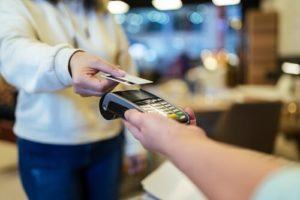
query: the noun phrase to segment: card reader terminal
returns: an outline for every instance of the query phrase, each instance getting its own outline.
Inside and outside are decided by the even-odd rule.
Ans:
[[[110,92],[103,95],[100,101],[99,105],[100,111],[102,115],[105,119],[110,120],[118,118],[124,118],[124,113],[129,109],[136,109],[140,111],[140,112],[157,113],[162,115],[176,120],[179,122],[189,124],[190,122],[189,115],[181,109],[176,107],[168,102],[159,97],[144,90],[125,90],[127,91]]]

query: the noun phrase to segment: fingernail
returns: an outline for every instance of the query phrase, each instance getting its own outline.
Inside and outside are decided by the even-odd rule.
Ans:
[[[131,110],[127,110],[124,115],[126,120],[128,117],[128,116],[130,113],[129,114],[130,111]]]

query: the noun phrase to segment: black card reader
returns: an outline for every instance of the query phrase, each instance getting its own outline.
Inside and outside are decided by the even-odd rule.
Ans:
[[[99,106],[101,115],[107,120],[110,120],[120,118],[124,118],[124,113],[129,109],[136,109],[141,112],[157,113],[176,120],[179,122],[189,124],[190,122],[189,115],[179,108],[160,98],[155,95],[148,92],[144,90],[125,90],[127,91],[110,92],[103,95],[100,101]]]

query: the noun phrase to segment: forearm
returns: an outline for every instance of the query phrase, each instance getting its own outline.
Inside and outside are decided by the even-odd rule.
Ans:
[[[265,177],[271,172],[287,164],[287,162],[270,156],[246,150],[242,150],[226,145],[215,142],[209,139],[203,139],[201,140],[197,137],[183,137],[174,140],[173,144],[168,149],[166,154],[189,178],[211,199],[249,199],[256,188]]]
[[[256,188],[263,182],[267,175],[274,171],[279,169],[288,164],[288,162],[271,156],[237,148],[210,140],[205,135],[203,131],[195,126],[189,126],[183,125],[159,115],[151,114],[143,114],[134,110],[130,110],[125,113],[126,120],[125,124],[131,131],[134,135],[147,148],[162,153],[168,158],[192,180],[209,199],[219,200],[228,199],[232,200],[239,199],[248,199],[252,198]]]

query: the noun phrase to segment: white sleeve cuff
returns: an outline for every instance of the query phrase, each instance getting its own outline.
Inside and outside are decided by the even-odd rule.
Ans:
[[[67,48],[63,48],[56,54],[55,61],[55,69],[57,77],[61,83],[65,86],[69,86],[72,85],[72,78],[69,72],[69,67],[68,69],[70,59],[73,54],[78,51],[79,51],[79,49],[75,49],[66,47]]]

